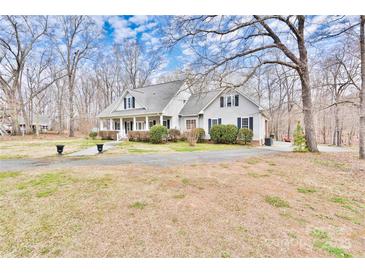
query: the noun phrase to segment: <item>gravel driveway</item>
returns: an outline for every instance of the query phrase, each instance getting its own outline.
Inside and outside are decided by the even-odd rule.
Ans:
[[[106,165],[139,164],[150,165],[167,166],[183,164],[190,164],[206,162],[219,162],[235,160],[256,156],[274,153],[274,151],[258,148],[246,149],[248,148],[242,148],[236,149],[214,151],[182,152],[172,153],[165,153],[143,154],[139,155],[133,154],[104,157],[98,157],[87,159],[75,159],[63,157],[59,159],[45,160],[25,159],[3,160],[0,161],[0,171],[15,170],[19,170],[38,167],[69,167],[99,165]]]
[[[95,156],[94,158],[84,159],[80,159],[68,157],[62,157],[58,159],[26,159],[0,160],[0,171],[17,170],[39,167],[73,167],[82,166],[103,165],[114,166],[112,165],[133,164],[167,166],[183,164],[189,164],[209,162],[222,162],[243,159],[255,156],[265,155],[274,153],[291,152],[292,148],[290,143],[279,142],[275,142],[273,147],[241,148],[227,150],[211,151],[186,152],[168,153],[138,154],[131,154],[114,156],[102,157]],[[322,152],[344,152],[349,150],[345,148],[341,148],[325,146],[319,146],[319,150]]]

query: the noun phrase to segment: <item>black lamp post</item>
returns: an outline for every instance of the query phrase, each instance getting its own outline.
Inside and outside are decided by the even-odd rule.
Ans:
[[[97,149],[99,153],[102,153],[103,149],[103,144],[97,144]]]
[[[58,154],[61,155],[63,153],[64,145],[56,145]]]

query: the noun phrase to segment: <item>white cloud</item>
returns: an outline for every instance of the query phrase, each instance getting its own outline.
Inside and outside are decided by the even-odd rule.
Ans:
[[[155,22],[148,22],[150,23],[140,25],[140,26],[135,29],[137,33],[138,32],[143,32],[147,30],[149,30],[155,27],[158,24]]]
[[[148,19],[148,16],[142,15],[138,15],[134,16],[130,18],[129,19],[130,22],[138,25],[145,23]]]
[[[109,18],[109,22],[113,28],[114,30],[114,38],[115,42],[122,42],[124,39],[133,38],[136,36],[136,31],[132,29],[127,25],[129,25],[128,20],[126,20],[123,18],[114,16]]]

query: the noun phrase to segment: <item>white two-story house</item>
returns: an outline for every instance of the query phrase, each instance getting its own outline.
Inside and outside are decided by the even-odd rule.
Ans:
[[[154,125],[161,124],[169,128],[173,128],[178,129],[183,132],[195,128],[203,128],[206,134],[205,138],[210,139],[209,133],[212,126],[218,124],[231,124],[235,125],[239,128],[248,128],[252,129],[254,134],[253,140],[262,144],[267,133],[267,119],[261,107],[247,96],[241,92],[233,90],[229,92],[220,92],[216,91],[202,92],[198,94],[191,94],[189,90],[182,80],[179,80],[170,82],[148,86],[132,90],[128,90],[117,99],[97,116],[100,122],[99,130],[111,130],[118,131],[118,138],[125,138],[130,130],[148,130]]]

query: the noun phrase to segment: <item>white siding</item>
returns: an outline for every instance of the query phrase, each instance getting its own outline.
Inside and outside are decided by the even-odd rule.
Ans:
[[[171,99],[171,100],[165,108],[163,112],[163,115],[170,116],[172,117],[170,123],[170,128],[174,128],[178,129],[180,128],[179,121],[179,116],[178,116],[181,110],[189,98],[191,94],[189,92],[185,91],[181,91]]]
[[[124,110],[124,98],[132,95],[128,92],[126,94],[121,101],[120,105],[116,108],[117,112],[119,110]],[[142,105],[139,104],[136,98],[135,101],[135,108],[133,109],[138,109],[143,108]]]
[[[196,120],[196,128],[201,127],[199,123],[199,117],[197,116],[183,116],[185,117],[181,117],[180,122],[180,131],[183,132],[187,130],[186,127],[186,120]]]
[[[222,124],[232,124],[237,126],[237,117],[253,117],[253,132],[254,134],[253,139],[258,141],[264,138],[263,134],[264,132],[262,129],[262,116],[259,112],[259,108],[253,103],[241,95],[239,95],[239,106],[234,106],[228,107],[224,106],[222,109],[220,106],[220,96],[217,98],[204,110],[203,127],[206,133],[206,138],[210,138],[208,131],[208,119],[222,118]],[[222,96],[229,95],[231,94],[229,93]],[[238,93],[231,93],[233,95]]]

